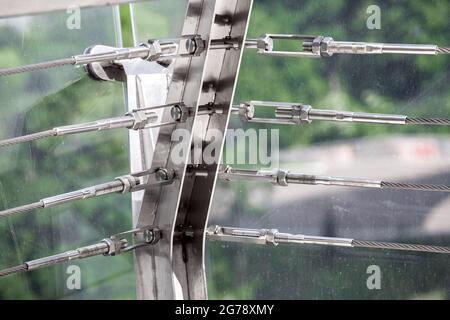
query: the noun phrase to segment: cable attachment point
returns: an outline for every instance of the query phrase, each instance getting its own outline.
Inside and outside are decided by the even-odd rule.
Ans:
[[[223,49],[228,50],[232,49],[234,50],[238,50],[240,49],[239,40],[238,38],[233,38],[229,36],[228,36],[221,39],[212,39],[210,42],[210,49],[214,50]]]
[[[357,240],[349,238],[326,237],[320,236],[312,236],[300,234],[283,233],[275,229],[261,229],[239,228],[216,226],[211,226],[206,231],[206,237],[210,240],[214,241],[235,242],[248,244],[271,245],[286,244],[309,245],[322,245],[338,247],[376,249],[391,250],[399,250],[415,252],[424,252],[433,253],[450,254],[450,247],[437,246],[431,245],[373,241]]]
[[[123,176],[118,177],[111,181],[74,191],[57,195],[55,196],[44,198],[34,203],[0,211],[0,218],[6,217],[21,213],[27,212],[35,209],[52,207],[63,204],[79,200],[83,200],[113,193],[123,193],[139,191],[152,186],[170,184],[173,180],[175,174],[173,169],[157,168],[142,171]]]
[[[161,239],[161,234],[160,230],[150,229],[152,230],[148,229],[144,231],[144,237],[145,243],[150,244],[154,244],[159,241],[160,237]]]
[[[344,122],[375,123],[404,125],[407,124],[407,117],[403,115],[396,115],[372,113],[355,112],[334,110],[316,109],[309,105],[298,103],[279,102],[267,101],[248,101],[232,108],[232,113],[239,114],[242,120],[246,122],[250,122],[281,125],[285,124],[292,125],[301,125],[308,124],[315,120],[321,121]],[[273,114],[266,117],[255,117],[255,110],[260,107],[274,110]],[[445,125],[445,119],[435,119],[437,120],[432,123],[438,123],[438,120],[440,125]],[[418,124],[416,119],[416,124]]]
[[[157,62],[163,66],[167,67],[171,63],[173,59],[185,57],[198,56],[205,50],[205,41],[198,35],[190,35],[174,39],[151,39],[144,43],[132,48],[117,48],[100,45],[93,46],[87,49],[83,55],[74,56],[75,64],[85,65],[85,69],[94,79],[107,81],[111,80],[120,81],[126,81],[126,76],[123,66],[124,61],[129,61],[135,59],[140,59],[144,61]]]
[[[365,42],[335,41],[332,37],[288,34],[266,34],[257,39],[248,40],[245,47],[257,49],[258,54],[289,57],[313,57],[317,58],[324,57],[330,57],[334,54],[400,54],[427,55],[448,54],[447,48],[441,48],[435,45],[409,44],[401,44],[379,43]],[[283,51],[275,50],[274,45],[274,40],[300,41],[300,51]]]
[[[306,105],[298,103],[291,103],[267,101],[259,101],[253,100],[244,102],[232,108],[232,113],[240,116],[243,122],[247,122],[271,124],[279,124],[281,125],[286,124],[297,125],[308,124],[312,122],[309,114],[312,109],[311,105]],[[256,117],[256,108],[262,107],[267,110],[272,108],[273,114],[266,117]]]
[[[162,182],[166,182],[172,180],[174,177],[174,172],[172,169],[160,168],[155,173],[156,180]]]
[[[284,186],[288,186],[287,178],[288,178],[289,171],[287,170],[285,170],[276,168],[272,170],[273,174],[274,181],[271,182],[275,185]]]
[[[116,256],[143,246],[152,245],[156,244],[161,239],[161,232],[156,226],[145,226],[113,235],[96,243],[50,256],[28,261],[16,267],[0,270],[0,277],[21,272],[29,271],[58,264],[79,259],[102,255],[107,256]],[[130,245],[132,239],[129,240],[125,239],[129,236],[134,236],[135,238],[134,245]],[[143,239],[141,242],[139,239],[140,235]]]
[[[262,232],[265,238],[267,246],[268,245],[273,246],[277,246],[278,244],[276,239],[278,232],[278,230],[276,229],[263,229]]]
[[[179,122],[185,122],[190,114],[189,110],[185,104],[181,102],[179,103],[174,104],[170,111],[171,116],[174,121]]]
[[[123,176],[120,176],[115,178],[115,180],[119,180],[123,185],[123,190],[120,192],[123,193],[127,193],[129,192],[140,183],[139,179],[131,175],[127,175]]]
[[[303,35],[283,34],[265,34],[257,39],[248,39],[245,44],[246,48],[256,49],[259,54],[274,56],[289,57],[310,57],[317,58],[321,55],[311,50],[295,51],[283,51],[275,49],[275,42],[278,42],[279,40],[296,41],[301,41],[300,49],[304,47],[304,43],[312,43],[316,38],[316,36]]]
[[[128,241],[124,239],[117,238],[114,236],[109,237],[111,238],[106,238],[101,241],[102,242],[106,243],[108,247],[108,251],[103,254],[103,255],[108,256],[112,256],[119,255],[121,252],[123,247],[128,245]]]
[[[197,35],[191,35],[187,36],[184,36],[178,39],[171,39],[165,40],[155,39],[151,39],[146,43],[141,44],[141,46],[147,47],[149,52],[145,60],[151,61],[155,61],[168,59],[172,59],[181,57],[196,56],[200,55],[205,49],[205,43],[201,36]]]
[[[155,226],[151,225],[136,228],[128,231],[117,234],[110,237],[111,240],[123,238],[130,235],[134,237],[134,244],[130,246],[130,245],[123,249],[124,252],[136,249],[143,246],[152,245],[156,244],[161,238],[161,230]],[[128,243],[133,242],[131,238]]]

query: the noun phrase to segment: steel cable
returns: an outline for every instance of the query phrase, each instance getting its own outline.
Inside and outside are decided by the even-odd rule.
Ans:
[[[450,125],[450,119],[438,118],[415,118],[407,117],[406,120],[406,124],[409,125],[409,124],[416,125],[441,125],[445,126]]]
[[[39,63],[20,66],[16,67],[0,69],[0,76],[5,76],[23,73],[36,71],[41,70],[68,65],[72,65],[76,63],[76,61],[72,56],[71,58],[67,58],[55,60]]]
[[[450,54],[450,48],[446,47],[438,47],[437,52],[439,54]]]
[[[421,184],[404,183],[388,182],[382,181],[381,184],[381,188],[393,189],[412,190],[425,191],[446,192],[450,192],[450,186],[443,185]]]
[[[20,265],[13,267],[1,270],[0,271],[0,277],[16,273],[20,272],[24,272],[28,270],[28,266],[25,264],[21,264],[23,265]]]
[[[206,232],[207,238],[212,240],[228,242],[236,242],[252,244],[277,245],[281,244],[310,245],[322,245],[346,248],[364,248],[375,249],[398,250],[419,252],[438,253],[450,254],[450,247],[438,246],[422,244],[413,244],[405,243],[358,240],[347,238],[312,236],[300,234],[294,234],[279,232],[278,229],[261,229],[239,228],[215,226],[208,228]]]
[[[400,243],[386,242],[370,241],[358,240],[353,240],[352,243],[353,247],[366,248],[379,249],[398,250],[433,253],[441,253],[450,254],[450,247],[435,246],[431,245],[411,244]]]

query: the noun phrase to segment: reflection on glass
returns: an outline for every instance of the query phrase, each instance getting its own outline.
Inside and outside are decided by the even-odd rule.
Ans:
[[[119,130],[54,138],[4,148],[0,153],[0,208],[7,208],[23,204],[44,197],[95,184],[129,172],[127,132]],[[67,66],[42,71],[1,78],[0,133],[2,139],[45,130],[56,126],[84,122],[124,114],[123,86],[119,83],[96,82],[85,75],[84,70]],[[2,268],[98,241],[107,236],[131,228],[130,196],[110,195],[99,199],[91,199],[49,209],[38,210],[0,221],[0,264]],[[6,67],[67,57],[81,53],[88,47],[95,44],[117,46],[115,11],[110,7],[81,10],[80,29],[68,29],[66,24],[69,14],[61,12],[25,17],[4,19],[0,21],[1,37],[0,55],[2,67]],[[0,279],[0,299],[30,299],[135,298],[135,285],[132,254],[115,257],[97,257]]]
[[[372,299],[449,298],[450,284],[447,280],[447,269],[450,257],[446,255],[289,245],[272,248],[248,245],[211,242],[208,246],[207,271],[210,298],[309,299]],[[284,187],[252,182],[220,182],[215,192],[209,225],[257,228],[276,228],[284,232],[374,240],[443,245],[450,246],[450,198],[444,193],[378,190],[320,186],[296,186]],[[450,59],[444,56],[334,56],[328,59],[304,59],[261,56],[250,50],[244,53],[234,104],[247,100],[298,102],[328,109],[407,115],[413,117],[449,117],[448,71]],[[230,128],[280,129],[280,158],[272,166],[310,174],[450,185],[450,148],[449,129],[444,127],[401,126],[369,124],[317,122],[303,126],[277,126],[242,123],[238,117],[231,116]],[[254,4],[248,35],[252,38],[264,33],[325,34],[341,39],[381,42],[420,43],[437,43],[447,46],[450,24],[440,8],[430,9],[442,20],[430,24],[425,12],[415,9],[426,5],[423,0],[405,4],[383,3],[381,30],[371,31],[366,28],[366,2],[337,4],[332,1],[306,1],[258,1]],[[381,289],[369,289],[367,285],[371,265],[379,266],[382,274]],[[231,163],[236,167],[266,167],[262,164]]]

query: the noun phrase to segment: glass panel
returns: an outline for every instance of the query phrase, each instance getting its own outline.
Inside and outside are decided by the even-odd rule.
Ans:
[[[32,202],[45,197],[112,180],[118,176],[129,172],[127,131],[118,129],[106,132],[81,134],[47,139],[0,149],[0,208],[8,208]],[[123,86],[119,83],[110,83],[91,80],[82,69],[67,66],[42,71],[0,78],[0,93],[2,100],[0,107],[0,135],[2,139],[50,129],[56,126],[85,122],[124,114]],[[131,227],[130,196],[115,194],[20,215],[0,220],[0,264],[2,268],[20,264],[25,261],[53,254],[97,242],[103,238]],[[26,17],[4,19],[0,21],[0,52],[2,67],[7,67],[68,57],[80,53],[93,44],[118,45],[116,9],[102,7],[80,10],[80,29],[68,29],[66,23],[73,13],[59,12]],[[0,280],[0,299],[38,299],[135,298],[133,259],[131,253],[115,257],[96,257],[22,274],[5,277]],[[74,265],[80,268],[81,289],[77,289],[77,269],[69,268]]]
[[[176,37],[180,36],[185,17],[186,9],[188,0],[155,0],[155,1],[136,3],[131,5],[133,10],[135,24],[134,25],[134,35],[136,44],[142,43],[150,39]]]
[[[447,274],[450,257],[446,255],[342,248],[330,248],[308,245],[281,245],[275,248],[241,244],[213,243],[209,242],[207,266],[210,298],[311,299],[333,298],[372,299],[450,298],[450,285]],[[294,186],[284,187],[252,182],[220,182],[216,190],[209,223],[227,226],[257,228],[276,228],[284,232],[323,236],[347,237],[362,240],[378,240],[443,245],[450,245],[450,198],[444,193],[380,190],[319,186]],[[367,112],[403,114],[413,117],[450,117],[449,93],[447,89],[449,58],[442,56],[369,55],[359,56],[340,55],[319,59],[271,57],[258,55],[252,50],[245,50],[234,103],[246,100],[263,100],[305,103],[317,108]],[[391,181],[450,185],[450,143],[448,127],[432,127],[320,122],[299,126],[248,125],[233,115],[229,128],[279,129],[280,143],[280,161],[271,165],[305,173],[343,177],[379,179]],[[369,30],[366,26],[370,1],[353,2],[333,1],[261,1],[254,2],[248,37],[256,37],[264,33],[306,34],[332,36],[335,40],[448,45],[449,21],[446,14],[450,8],[450,2],[440,2],[438,6],[429,6],[426,1],[384,2],[381,6],[381,30]],[[370,270],[371,265],[379,266],[381,273],[381,289],[370,289]],[[298,50],[298,43],[291,43],[289,49]],[[265,167],[261,163],[247,167]]]

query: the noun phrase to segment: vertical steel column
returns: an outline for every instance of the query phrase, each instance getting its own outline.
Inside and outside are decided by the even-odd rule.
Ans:
[[[182,35],[198,34],[205,40],[206,50],[198,56],[178,59],[172,64],[173,72],[168,91],[167,103],[182,101],[192,112],[186,122],[160,128],[153,154],[151,166],[170,168],[175,171],[175,178],[172,184],[145,190],[142,200],[135,201],[134,211],[139,207],[139,212],[134,215],[136,227],[154,224],[162,230],[162,238],[155,246],[136,249],[137,294],[138,299],[207,299],[203,258],[205,229],[222,147],[241,57],[252,0],[189,0]],[[217,150],[214,163],[191,166],[188,160],[192,156],[190,150],[182,154],[182,159],[171,157],[174,147],[179,146],[177,141],[172,141],[172,133],[177,129],[183,129],[189,140],[184,142],[189,146],[195,141],[200,141],[200,146],[205,146],[212,132],[222,132],[221,137],[216,137]],[[221,115],[195,115],[199,106],[208,103],[221,105],[224,111]],[[211,46],[211,40],[222,42],[227,37],[235,40],[235,46]],[[139,153],[144,154],[151,145],[140,137],[139,142],[142,148]],[[162,122],[172,118],[166,109],[162,116]],[[209,173],[203,177],[196,176],[195,170]]]
[[[203,88],[200,98],[200,105],[210,104],[219,107],[222,112],[209,115],[197,115],[193,130],[194,148],[199,147],[201,151],[206,151],[204,146],[215,147],[214,161],[208,163],[208,159],[202,156],[200,160],[192,153],[190,158],[193,163],[186,174],[182,190],[175,226],[179,236],[175,238],[173,246],[173,263],[174,269],[182,285],[184,298],[193,299],[207,299],[206,279],[204,268],[204,236],[211,202],[217,175],[218,165],[220,161],[238,74],[252,2],[251,0],[217,1],[215,22],[210,36],[219,46],[210,49],[205,68],[205,74]],[[227,43],[234,45],[228,48]]]

